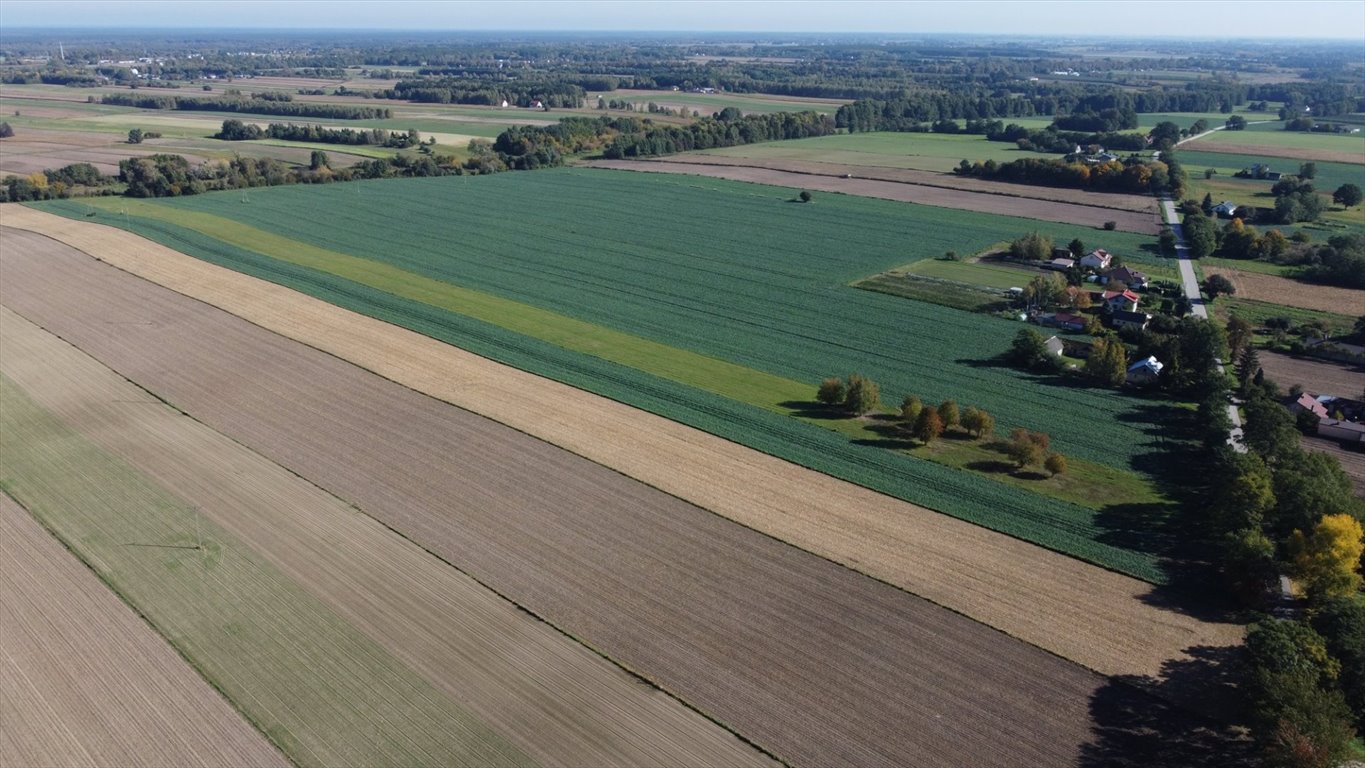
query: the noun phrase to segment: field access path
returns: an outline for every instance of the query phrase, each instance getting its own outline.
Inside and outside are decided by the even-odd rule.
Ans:
[[[1101,693],[1122,711],[1161,712],[1164,705],[1071,663],[945,609],[734,523],[500,424],[428,397],[211,307],[97,262],[78,251],[30,236],[28,244],[4,250],[0,302],[210,426],[332,492],[631,670],[636,671],[777,755],[798,765],[1057,765],[1078,762],[1095,738],[1093,699]]]

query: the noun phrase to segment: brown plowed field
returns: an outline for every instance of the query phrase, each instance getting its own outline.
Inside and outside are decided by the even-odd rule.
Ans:
[[[20,244],[7,235],[0,301],[212,427],[338,495],[607,655],[641,673],[786,760],[805,765],[1060,765],[1074,763],[1094,736],[1091,699],[1107,682],[1096,674],[895,588],[774,540],[507,427],[409,390],[340,360],[66,249]],[[1157,702],[1119,690],[1134,709],[1160,711]]]
[[[332,496],[207,427],[168,408],[158,408],[145,392],[78,350],[0,306],[0,339],[6,352],[0,369],[40,405],[204,514],[383,647],[543,765],[583,766],[692,765],[764,765],[772,762],[725,731],[669,697],[643,685],[613,665]],[[144,402],[153,407],[128,409],[129,402]]]
[[[619,160],[593,160],[583,164],[592,167],[643,172],[684,174],[720,178],[792,188],[841,193],[957,209],[1059,222],[1099,228],[1107,221],[1115,221],[1119,230],[1155,235],[1160,232],[1160,222],[1154,213],[1143,213],[1045,200],[865,178],[846,178],[766,168],[667,160],[641,161]]]
[[[1344,363],[1295,357],[1274,352],[1260,351],[1257,357],[1268,378],[1286,389],[1298,384],[1305,390],[1314,394],[1327,394],[1354,399],[1358,399],[1365,388],[1365,368]]]
[[[1201,151],[1271,157],[1279,157],[1303,161],[1314,161],[1359,164],[1365,159],[1359,151],[1345,150],[1333,150],[1280,146],[1265,144],[1242,144],[1206,141],[1184,145],[1188,148]]]
[[[761,168],[798,173],[842,178],[847,175],[860,179],[876,180],[1020,198],[1070,203],[1091,208],[1114,209],[1144,213],[1154,217],[1159,215],[1156,199],[1152,196],[1098,192],[1006,183],[916,169],[859,165],[795,159],[765,159],[707,154],[677,154],[662,160],[640,160],[631,162],[660,162]]]
[[[1237,297],[1257,300],[1289,306],[1353,316],[1365,315],[1365,290],[1311,284],[1280,276],[1216,266],[1200,266],[1206,275],[1224,275],[1234,284]]]
[[[1240,626],[1207,622],[1153,604],[1149,585],[967,523],[822,475],[616,402],[504,366],[416,334],[236,272],[218,268],[130,234],[99,225],[52,216],[29,208],[6,208],[4,223],[40,229],[132,272],[373,371],[413,389],[482,414],[571,451],[738,522],[884,580],[1105,674],[1158,676],[1164,661],[1183,658],[1188,647],[1236,645],[1242,636]],[[61,246],[38,238],[26,246],[44,253]]]
[[[288,761],[185,662],[170,646],[11,498],[0,492],[0,764],[8,766],[288,766]]]

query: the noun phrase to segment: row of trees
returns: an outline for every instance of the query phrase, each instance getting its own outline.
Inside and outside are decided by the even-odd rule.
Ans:
[[[508,75],[490,75],[482,78],[452,77],[433,77],[400,81],[393,88],[375,92],[376,97],[430,103],[437,103],[500,106],[505,102],[511,106],[527,108],[538,102],[542,107],[574,109],[583,107],[586,95],[583,86],[562,79],[554,78],[515,79]]]
[[[1059,159],[1023,158],[999,164],[993,160],[970,162],[964,159],[955,169],[956,175],[1017,183],[1091,190],[1143,194],[1168,188],[1170,180],[1166,164],[1159,161],[1147,162],[1134,158],[1127,161],[1112,161],[1090,164]]]
[[[236,157],[229,161],[217,161],[193,166],[182,156],[161,154],[120,161],[119,181],[127,185],[125,195],[132,197],[165,197],[200,194],[210,191],[303,183],[327,183],[360,179],[399,177],[419,177],[458,174],[463,172],[453,157],[425,155],[413,157],[401,156],[363,161],[348,168],[333,169],[325,153],[314,151],[308,168],[295,167],[272,158],[250,158]]]
[[[233,96],[220,98],[205,97],[157,96],[128,93],[115,93],[101,96],[101,103],[145,109],[168,110],[210,111],[270,115],[301,118],[336,119],[358,120],[365,119],[386,119],[392,116],[389,108],[314,102],[297,102]]]
[[[407,148],[420,145],[422,141],[420,133],[414,128],[404,132],[376,128],[372,129],[329,128],[314,124],[270,123],[266,129],[237,119],[228,119],[223,122],[220,132],[214,138],[231,141],[267,138],[292,141],[398,148]]]

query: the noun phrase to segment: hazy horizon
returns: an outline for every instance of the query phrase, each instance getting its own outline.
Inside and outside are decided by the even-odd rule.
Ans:
[[[529,34],[567,32],[793,34],[972,35],[1075,38],[1306,39],[1365,42],[1365,2],[1332,0],[1310,3],[1261,2],[1257,0],[1233,3],[1167,0],[1094,2],[1050,0],[1028,3],[976,0],[950,4],[898,1],[803,2],[690,0],[660,0],[656,2],[515,0],[505,2],[405,0],[384,3],[307,0],[167,2],[155,0],[6,0],[0,29],[308,31],[313,32],[495,32]]]

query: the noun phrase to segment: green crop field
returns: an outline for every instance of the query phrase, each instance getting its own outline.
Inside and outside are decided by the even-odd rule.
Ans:
[[[1198,151],[1190,148],[1197,146],[1198,142],[1182,145],[1179,157],[1192,181],[1202,180],[1204,169],[1213,168],[1226,180],[1253,185],[1267,192],[1275,182],[1233,179],[1231,175],[1256,163],[1269,166],[1274,170],[1286,174],[1297,174],[1302,161],[1292,159],[1248,154]],[[1316,174],[1312,182],[1317,189],[1329,193],[1344,183],[1354,183],[1365,187],[1365,167],[1347,163],[1315,161]]]
[[[990,159],[1003,162],[1029,157],[1054,158],[1058,155],[1024,151],[1010,142],[992,142],[979,135],[887,132],[837,134],[836,135],[757,144],[703,151],[698,153],[771,160],[780,159],[814,161],[878,167],[903,168],[939,172],[949,172],[964,159],[973,161]]]
[[[206,520],[196,524],[191,508],[156,483],[82,437],[37,404],[13,382],[0,375],[0,430],[6,437],[3,487],[144,617],[298,765],[415,765],[440,755],[457,764],[527,765],[531,761],[441,692],[232,535]]]
[[[791,205],[790,190],[729,181],[580,169],[562,169],[489,177],[398,180],[314,188],[285,187],[220,194],[146,202],[114,200],[46,203],[45,208],[80,218],[92,210],[126,211],[130,229],[193,255],[269,279],[537,373],[603,394],[843,478],[1145,578],[1161,579],[1152,554],[1109,544],[1097,501],[1089,507],[1021,491],[991,479],[860,442],[799,417],[822,377],[859,371],[881,382],[888,404],[911,392],[933,402],[948,398],[995,412],[1002,429],[1018,426],[1049,430],[1058,449],[1078,459],[1133,474],[1157,449],[1164,406],[1116,392],[1050,385],[988,362],[1010,345],[1017,323],[851,288],[853,280],[951,250],[972,253],[1035,228],[1065,243],[1075,236],[1141,261],[1148,237],[848,196],[823,196],[817,205]],[[124,216],[100,214],[97,220],[120,227]]]

